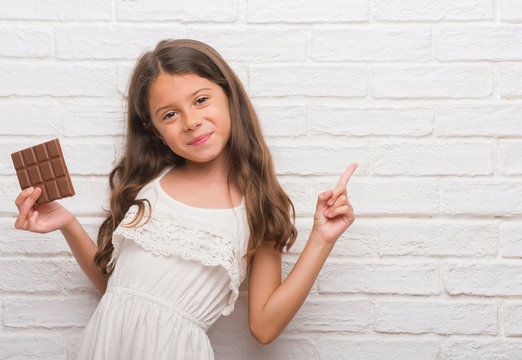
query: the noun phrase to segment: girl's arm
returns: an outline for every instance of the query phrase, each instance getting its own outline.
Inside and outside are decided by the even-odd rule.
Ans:
[[[264,242],[253,257],[250,271],[248,295],[250,331],[260,343],[267,344],[276,338],[284,329],[295,315],[307,297],[324,263],[332,250],[337,239],[354,221],[353,210],[348,200],[346,186],[351,176],[357,167],[357,164],[352,164],[343,175],[334,189],[321,193],[318,199],[313,228],[307,243],[294,267],[285,280],[281,284],[281,254],[273,248],[274,242]]]
[[[104,294],[107,286],[108,280],[97,271],[94,260],[98,247],[93,241],[75,217],[74,217],[73,221],[60,229],[80,267],[85,274],[97,289],[100,294]]]
[[[40,233],[47,233],[56,230],[60,230],[67,241],[70,248],[80,267],[101,294],[104,294],[107,284],[107,279],[97,272],[94,261],[94,257],[97,250],[97,246],[91,239],[75,217],[66,209],[55,201],[37,206],[33,208],[35,202],[41,194],[41,189],[30,187],[22,191],[18,196],[15,203],[19,210],[19,214],[15,222],[15,228]]]

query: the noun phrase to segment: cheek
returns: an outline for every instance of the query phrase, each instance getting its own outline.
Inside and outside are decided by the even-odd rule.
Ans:
[[[166,134],[166,136],[164,138],[166,143],[172,148],[180,148],[180,145],[181,143],[179,138],[171,135],[172,134]]]
[[[183,148],[179,147],[177,143],[175,143],[171,140],[172,141],[167,142],[167,145],[172,152],[181,157],[185,157],[184,150]]]
[[[228,106],[225,106],[223,110],[222,125],[228,134],[230,134],[232,126],[232,120],[230,114],[230,112]]]
[[[229,118],[222,118],[221,121],[220,128],[221,126],[221,131],[224,137],[228,140],[231,134],[232,125],[231,123],[231,119]]]
[[[229,138],[231,134],[232,125],[230,119],[228,123],[228,127],[227,132]]]

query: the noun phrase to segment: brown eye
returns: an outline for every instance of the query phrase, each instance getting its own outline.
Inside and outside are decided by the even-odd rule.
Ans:
[[[176,116],[177,112],[172,111],[170,112],[169,112],[166,114],[165,115],[163,118],[163,120],[169,119],[175,116]]]
[[[205,101],[209,99],[206,97],[202,97],[196,100],[196,104],[201,104],[205,102],[207,102]]]

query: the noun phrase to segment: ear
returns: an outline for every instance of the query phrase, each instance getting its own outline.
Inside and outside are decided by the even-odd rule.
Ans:
[[[151,130],[153,134],[156,138],[160,140],[166,145],[167,145],[164,139],[151,121],[143,121],[142,124],[143,128],[147,130]]]
[[[156,137],[163,140],[162,136],[160,134],[154,126],[151,126],[151,130]]]
[[[153,132],[154,136],[155,136],[163,142],[163,144],[167,145],[164,139],[158,131],[154,126],[155,125],[152,125],[151,130]]]

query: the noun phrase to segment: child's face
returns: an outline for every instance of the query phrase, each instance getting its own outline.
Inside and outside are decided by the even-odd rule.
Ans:
[[[214,82],[194,74],[174,75],[165,73],[161,73],[151,85],[149,91],[149,106],[152,122],[160,137],[173,152],[190,162],[205,163],[218,159],[223,154],[223,150],[230,136],[231,123],[227,97],[222,88]]]

